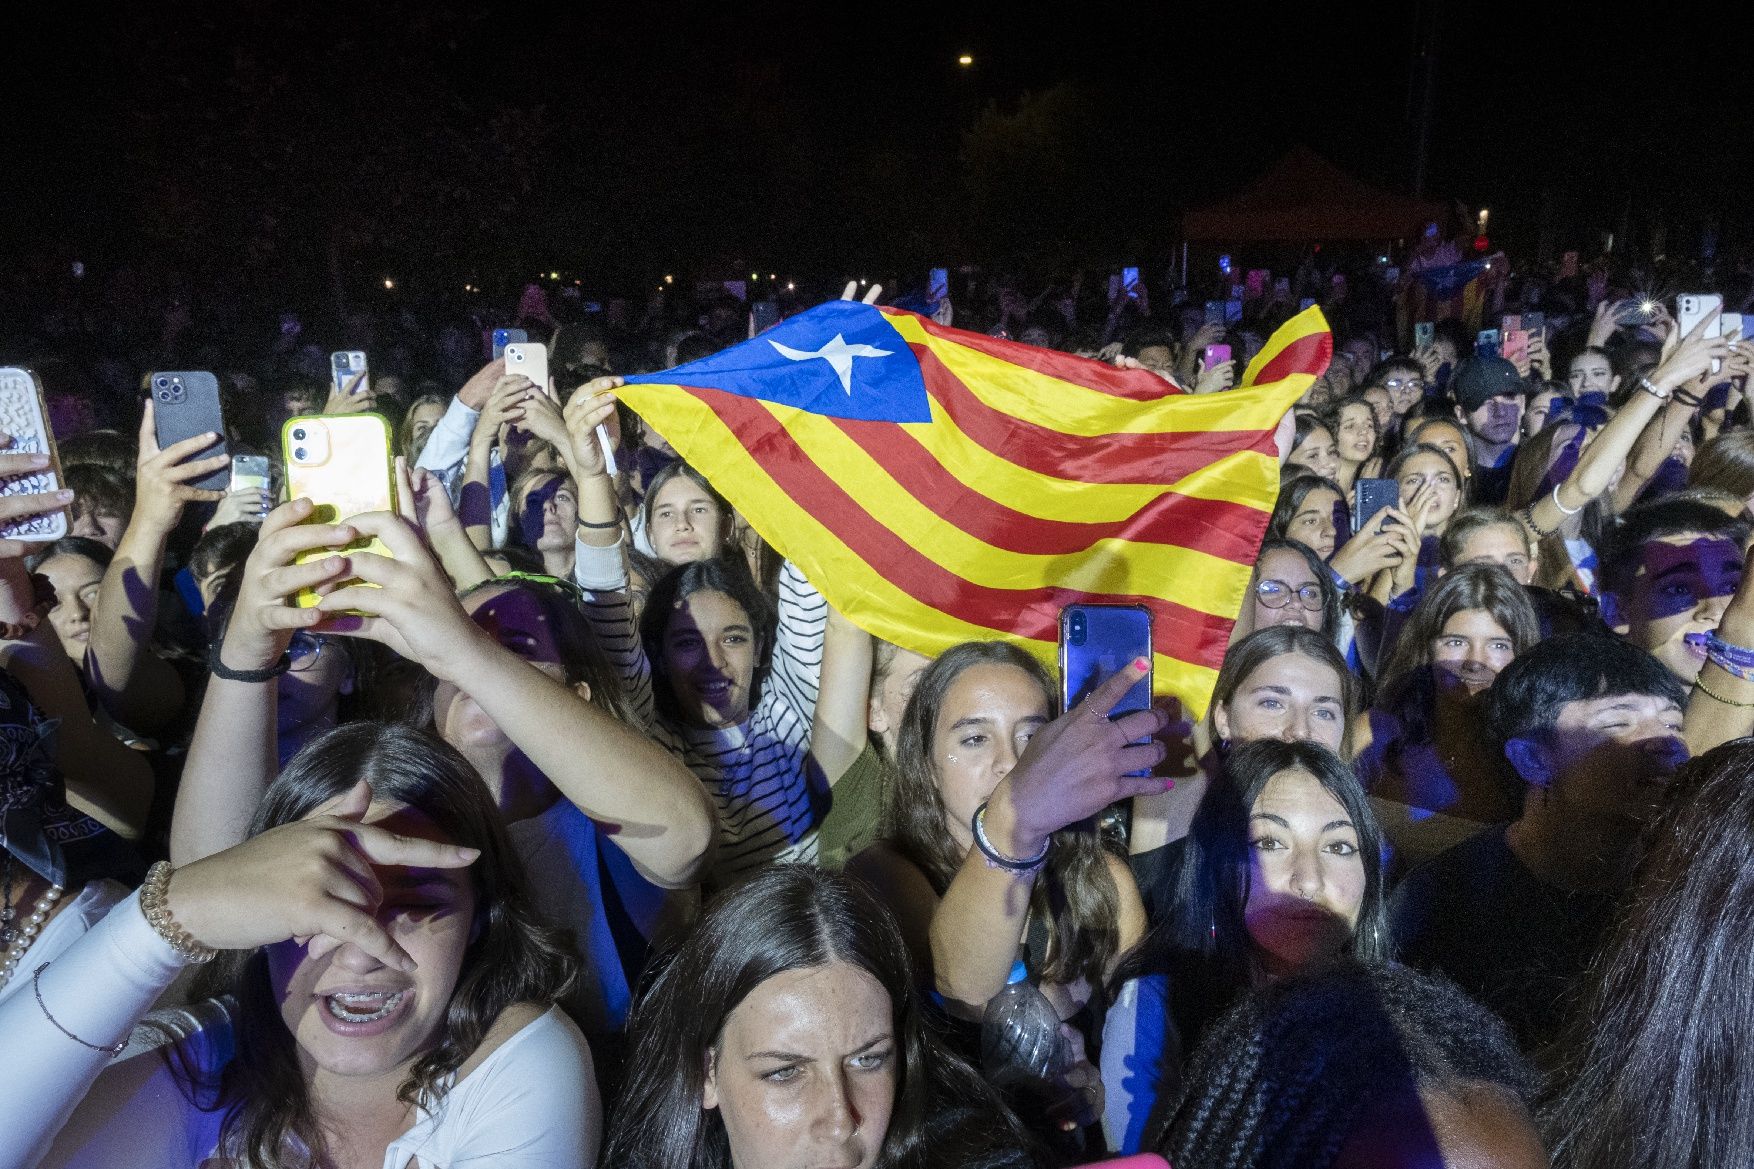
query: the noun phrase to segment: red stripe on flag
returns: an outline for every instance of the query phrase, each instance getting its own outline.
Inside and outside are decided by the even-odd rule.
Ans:
[[[1244,449],[1277,455],[1273,430],[1227,431],[1194,431],[1169,434],[1122,433],[1087,438],[1042,427],[993,410],[960,381],[927,345],[912,344],[927,390],[964,435],[998,457],[1040,474],[1074,482],[1168,485],[1205,468],[1218,459]]]
[[[996,501],[956,479],[911,432],[887,423],[837,419],[835,423],[899,484],[934,513],[966,533],[1007,551],[1032,555],[1061,555],[1082,551],[1104,538],[1191,548],[1240,563],[1253,563],[1267,512],[1231,501],[1202,499],[1166,490],[1128,519],[1104,522],[1076,522],[1052,519],[1019,511]]]
[[[999,589],[972,583],[927,557],[863,509],[829,474],[825,473],[761,404],[741,397],[691,387],[689,391],[708,404],[777,486],[794,500],[809,500],[811,515],[886,580],[919,603],[966,623],[1034,640],[1056,641],[1059,612],[1066,604],[1096,600],[1106,603],[1147,605],[1154,611],[1154,651],[1179,660],[1215,668],[1220,664],[1233,622],[1163,598],[1130,594],[1092,594],[1049,586],[1027,589]]]
[[[1331,332],[1324,330],[1295,339],[1262,367],[1253,384],[1258,385],[1270,384],[1297,373],[1320,374],[1332,359],[1333,343]]]
[[[1174,383],[1148,370],[1123,370],[1106,363],[1019,342],[990,337],[984,334],[941,326],[927,317],[918,317],[923,330],[945,342],[959,345],[998,360],[1093,390],[1132,400],[1153,400],[1186,392]],[[882,308],[887,315],[902,315],[905,310]]]

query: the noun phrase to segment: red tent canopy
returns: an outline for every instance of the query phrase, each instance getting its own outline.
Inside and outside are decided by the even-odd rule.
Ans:
[[[1443,219],[1444,205],[1394,194],[1369,185],[1304,146],[1293,148],[1251,186],[1224,203],[1187,211],[1184,216],[1184,237],[1191,241],[1268,241],[1315,242],[1334,240],[1385,240],[1416,236],[1425,223]]]

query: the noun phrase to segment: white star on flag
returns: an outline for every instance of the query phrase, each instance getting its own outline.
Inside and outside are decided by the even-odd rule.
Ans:
[[[844,390],[850,398],[853,360],[859,357],[874,358],[891,356],[893,352],[884,350],[865,344],[850,345],[845,342],[843,334],[838,333],[817,351],[805,351],[789,347],[771,339],[769,343],[783,356],[792,361],[819,359],[825,360],[835,372]]]

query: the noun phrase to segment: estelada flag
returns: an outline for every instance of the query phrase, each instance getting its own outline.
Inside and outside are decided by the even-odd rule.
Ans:
[[[1319,310],[1308,309],[1277,332],[1232,392],[1187,395],[1159,376],[947,327],[898,309],[835,300],[795,316],[744,343],[670,371],[628,378],[620,396],[713,483],[767,541],[798,565],[835,608],[873,635],[930,656],[970,639],[1001,639],[1020,645],[1053,668],[1061,607],[1071,603],[1145,604],[1153,611],[1154,686],[1200,715],[1207,703],[1279,486],[1275,428],[1331,358],[1332,340]]]

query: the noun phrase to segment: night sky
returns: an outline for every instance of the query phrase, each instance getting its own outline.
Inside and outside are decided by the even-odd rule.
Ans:
[[[233,3],[39,6],[7,44],[7,249],[18,263],[124,263],[295,274],[327,264],[455,281],[558,266],[608,282],[646,282],[665,270],[916,268],[1036,255],[1150,263],[1173,254],[1180,208],[1223,198],[1300,140],[1370,181],[1404,192],[1413,180],[1415,6],[1187,4],[593,4],[488,11],[449,3]],[[1590,246],[1601,229],[1646,231],[1659,208],[1673,248],[1717,215],[1738,240],[1754,122],[1754,60],[1745,30],[1665,14],[1638,21],[1606,20],[1607,6],[1440,5],[1438,82],[1427,194],[1493,206],[1495,234],[1531,249],[1543,223],[1562,246]]]

